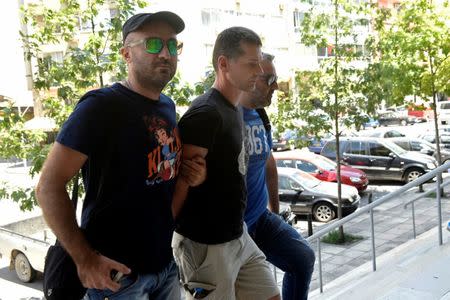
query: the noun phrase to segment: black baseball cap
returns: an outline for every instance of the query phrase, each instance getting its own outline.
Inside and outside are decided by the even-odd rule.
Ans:
[[[176,14],[172,12],[166,11],[161,11],[153,13],[141,13],[134,15],[127,20],[122,27],[123,41],[124,43],[128,34],[135,31],[139,29],[144,25],[152,21],[162,21],[166,22],[174,29],[177,34],[183,31],[185,27],[184,21]]]

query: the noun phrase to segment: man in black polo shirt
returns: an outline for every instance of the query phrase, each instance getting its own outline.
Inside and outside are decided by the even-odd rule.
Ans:
[[[253,31],[242,27],[233,27],[223,31],[217,38],[213,53],[213,65],[216,72],[216,79],[212,88],[194,101],[189,109],[179,122],[180,135],[183,142],[183,158],[190,159],[199,156],[206,158],[207,179],[197,187],[191,187],[179,178],[176,185],[173,203],[173,209],[177,224],[172,243],[175,259],[180,269],[181,280],[186,290],[187,299],[208,297],[208,299],[279,299],[279,292],[270,269],[264,262],[265,257],[252,240],[244,228],[243,218],[246,205],[245,168],[245,148],[243,142],[241,113],[237,108],[241,91],[252,91],[255,87],[256,79],[262,72],[260,65],[261,57],[261,41]]]

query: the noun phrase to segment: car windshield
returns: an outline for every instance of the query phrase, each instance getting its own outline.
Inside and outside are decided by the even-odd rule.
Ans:
[[[408,152],[396,144],[390,141],[386,140],[383,141],[383,142],[386,147],[390,150],[394,152],[395,154],[400,155],[404,154],[404,153]]]
[[[317,186],[321,181],[313,176],[303,172],[296,172],[292,174],[292,178],[296,180],[298,182],[303,186],[309,188],[313,188]]]
[[[335,170],[336,166],[336,163],[329,159],[319,155],[316,155],[313,161],[319,168],[326,170]]]
[[[424,146],[429,147],[431,149],[435,150],[436,148],[437,147],[433,144],[425,140],[419,140],[419,143]]]

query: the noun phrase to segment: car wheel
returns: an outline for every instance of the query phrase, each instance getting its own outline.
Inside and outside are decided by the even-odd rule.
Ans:
[[[18,253],[15,258],[14,264],[16,273],[18,277],[21,281],[26,283],[31,282],[33,281],[36,275],[36,271],[33,269],[26,256],[22,253]]]
[[[400,124],[403,126],[406,126],[407,125],[407,121],[405,120],[401,120]]]
[[[321,202],[321,203],[316,204],[313,209],[313,214],[315,219],[320,222],[324,222],[326,223],[331,221],[335,216],[335,212],[334,207],[330,204],[325,202]]]
[[[422,170],[415,168],[414,169],[410,169],[406,171],[405,176],[405,182],[408,183],[420,177],[424,172]]]

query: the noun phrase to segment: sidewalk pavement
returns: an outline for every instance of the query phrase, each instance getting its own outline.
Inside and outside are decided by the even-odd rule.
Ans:
[[[363,237],[363,240],[349,245],[336,245],[321,243],[322,253],[322,276],[324,286],[341,276],[368,262],[371,264],[371,249],[370,216],[368,213],[367,216],[361,216],[353,220],[344,226],[344,232]],[[411,208],[404,209],[403,204],[406,200],[411,199],[417,195],[417,189],[412,189],[396,199],[379,206],[374,210],[375,238],[376,255],[378,256],[391,250],[413,239],[413,230]],[[437,226],[437,206],[435,198],[424,198],[415,202],[415,214],[416,232],[417,236]],[[316,262],[310,288],[310,293],[319,288],[319,273],[317,247],[317,241],[310,244],[316,252]],[[442,210],[443,224],[447,224],[447,220],[450,220],[450,199],[446,193],[447,198],[442,198]],[[280,287],[282,283],[282,272],[278,270],[277,277]],[[434,183],[430,183],[425,186],[426,190],[436,187]],[[302,232],[303,236],[307,236],[307,232]],[[444,228],[444,235],[448,233]]]
[[[310,293],[309,300],[323,299],[372,300],[450,300],[450,232],[446,231],[444,226],[443,238],[444,245],[439,246],[437,228],[432,229],[422,235],[415,240],[411,240],[391,251],[380,256],[377,260],[377,271],[372,273],[372,263],[369,262],[340,277],[324,287],[324,293],[320,294],[318,290]]]

